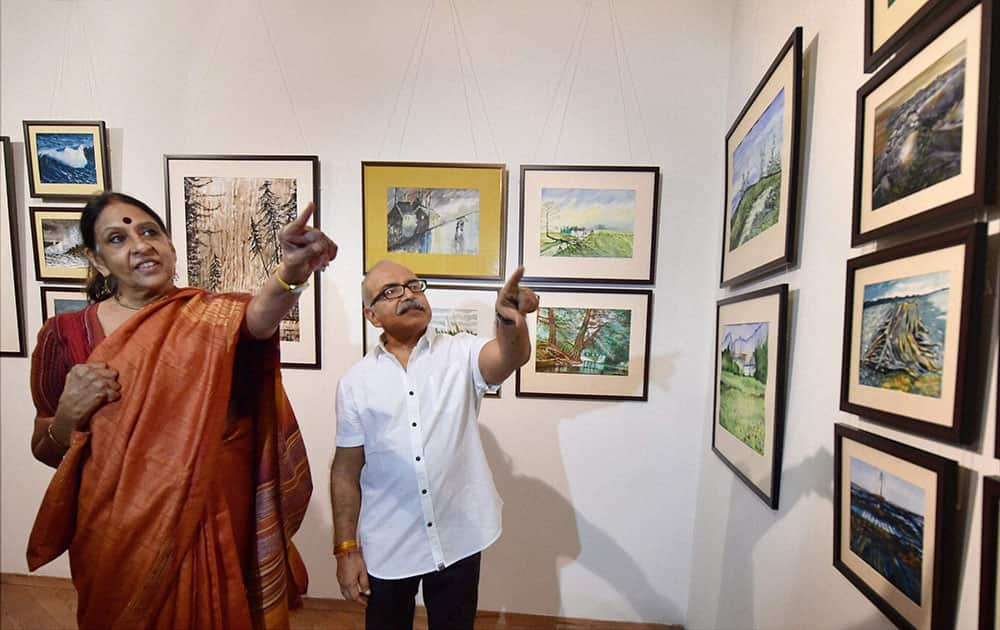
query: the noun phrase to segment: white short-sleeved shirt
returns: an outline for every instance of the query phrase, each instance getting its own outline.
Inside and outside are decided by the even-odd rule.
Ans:
[[[411,352],[406,370],[382,344],[353,366],[339,382],[336,401],[338,447],[364,447],[365,463],[361,473],[362,501],[358,533],[369,573],[383,579],[397,579],[432,572],[485,549],[501,535],[501,504],[480,440],[477,417],[483,394],[490,389],[479,369],[478,356],[489,340],[464,333],[453,336],[435,334],[429,328]]]

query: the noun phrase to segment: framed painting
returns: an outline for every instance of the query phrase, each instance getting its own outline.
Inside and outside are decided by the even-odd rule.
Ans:
[[[858,90],[857,99],[852,241],[854,246],[918,224],[950,218],[957,213],[990,204],[997,194],[996,134],[988,128],[994,125],[998,107],[997,64],[994,0],[962,0],[949,5],[946,11],[935,17],[908,46]]]
[[[772,509],[778,509],[785,409],[785,390],[787,355],[788,284],[780,285],[721,300],[717,303],[715,367],[715,386],[712,449],[734,473]]]
[[[647,400],[650,351],[652,294],[651,290],[634,290],[547,288],[536,288],[541,305],[536,313],[527,320],[532,346],[532,353],[528,363],[516,372],[516,395],[520,397],[625,400]]]
[[[430,327],[436,334],[455,335],[463,332],[482,337],[491,338],[495,337],[495,305],[499,286],[436,284],[429,284],[426,293],[432,312]],[[381,331],[365,319],[363,334],[363,353],[368,354],[379,344]],[[500,393],[499,387],[496,392],[487,392],[487,396],[498,397]]]
[[[865,0],[864,67],[865,73],[871,73],[909,40],[914,32],[928,16],[947,4],[947,0]]]
[[[180,283],[213,291],[254,293],[274,271],[282,257],[279,235],[282,228],[297,217],[312,200],[317,204],[310,225],[320,226],[319,164],[317,156],[181,155],[165,155],[167,223],[174,233],[173,241],[177,252],[177,271]],[[317,274],[280,326],[282,366],[286,367],[319,369],[321,365],[320,293]]]
[[[974,437],[973,408],[977,401],[975,370],[984,271],[986,225],[982,223],[848,260],[847,268],[841,397],[841,409],[894,427],[953,442],[968,442]]]
[[[523,165],[520,172],[520,263],[526,267],[526,281],[650,283],[654,281],[659,195],[659,166],[616,167],[612,166],[579,166]]]
[[[726,157],[721,274],[721,286],[730,286],[782,268],[794,261],[794,235],[798,201],[801,104],[802,28],[797,27],[783,46],[726,135]]]
[[[956,607],[956,521],[958,465],[954,461],[842,424],[836,424],[834,454],[834,566],[899,628],[941,630],[953,627]]]
[[[503,280],[506,245],[506,203],[507,173],[505,164],[390,162],[364,161],[362,167],[364,270],[368,271],[380,260],[389,259],[405,265],[420,276],[488,280]]]
[[[106,130],[104,121],[23,121],[29,187],[31,196],[40,198],[85,199],[95,194],[111,189],[111,174]]]
[[[82,210],[78,207],[62,207],[45,206],[29,208],[33,245],[33,252],[36,278],[40,281],[85,282],[88,273],[89,262],[85,254],[85,247],[79,225]]]
[[[43,321],[60,314],[80,311],[86,308],[90,303],[85,289],[81,287],[66,287],[40,286],[42,314]]]
[[[1000,520],[1000,477],[983,477],[983,508],[980,587],[979,624],[980,630],[1000,630],[1000,582],[998,582],[998,554],[1000,554],[1000,530],[997,525]]]
[[[9,357],[26,357],[26,349],[24,311],[22,296],[20,252],[18,240],[19,225],[14,178],[14,169],[10,139],[5,136],[0,136],[2,147],[0,151],[0,185],[0,285],[2,292],[0,299],[0,356]]]

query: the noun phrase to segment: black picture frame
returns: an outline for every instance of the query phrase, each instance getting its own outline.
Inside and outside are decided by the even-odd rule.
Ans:
[[[954,443],[969,443],[975,436],[974,408],[978,405],[975,372],[979,354],[979,319],[981,314],[986,248],[986,223],[977,223],[962,228],[847,260],[840,409],[906,431]],[[882,329],[876,334],[867,334],[871,341],[866,348],[862,347],[865,302],[857,306],[856,274],[872,269],[872,281],[860,288],[897,281],[903,288],[911,278],[947,273],[947,291],[961,290],[959,312],[955,319],[947,312],[944,336],[953,340],[954,350],[944,341],[936,377],[925,367],[935,367],[935,358],[931,356],[931,363],[914,369],[913,361],[923,362],[930,355],[910,346],[898,360],[900,331],[909,332],[924,324],[920,309],[926,309],[932,292],[873,299],[869,304],[871,321],[884,310],[895,308],[873,324]],[[879,360],[878,373],[871,378],[886,378],[879,387],[861,382],[861,352]],[[932,389],[917,390],[917,379],[926,374],[938,381],[939,393],[935,396]],[[947,254],[950,262],[941,261],[918,268],[918,257],[934,253]],[[888,263],[896,265],[902,272],[888,273],[880,280],[877,271]],[[936,343],[933,333],[919,333],[920,342]],[[889,384],[897,375],[906,389]],[[907,400],[912,393],[921,393],[919,401]],[[959,273],[961,280],[952,280],[951,273]],[[855,365],[859,378],[852,376]],[[927,417],[916,418],[917,411]]]
[[[865,23],[863,52],[864,56],[863,68],[866,73],[871,73],[875,70],[894,53],[902,47],[923,22],[947,4],[948,0],[928,0],[891,33],[882,43],[876,46],[874,41],[876,28],[875,21],[875,0],[865,0]]]
[[[855,246],[920,225],[968,218],[967,212],[993,203],[996,199],[1000,82],[997,77],[1000,25],[996,18],[994,0],[957,0],[935,15],[922,29],[912,34],[912,41],[857,91],[854,185],[851,245]],[[970,37],[979,41],[979,54],[968,51],[962,61],[962,90],[945,89],[955,77],[942,78],[959,66],[940,67],[941,88],[921,102],[926,104],[932,96],[946,91],[949,99],[961,92],[962,124],[956,133],[954,125],[932,137],[933,126],[943,124],[950,114],[938,112],[925,125],[916,113],[890,114],[927,91],[928,84],[919,88],[926,72],[938,67],[954,50],[948,43],[961,37],[964,44]],[[959,153],[948,163],[930,162],[920,147],[946,141],[959,144],[958,148],[948,147],[948,153]],[[876,133],[879,109],[909,91],[909,97],[883,113],[887,130],[883,134]],[[875,164],[876,142],[879,137],[886,138],[882,151],[884,168]],[[917,157],[907,157],[907,171],[890,168],[901,161],[900,155],[911,156],[918,151]],[[958,170],[935,182],[917,179],[952,172],[958,159]],[[979,68],[978,74],[964,72],[970,58]],[[978,88],[970,97],[968,83],[972,80],[978,81]],[[970,23],[972,11],[981,10],[978,23]],[[899,133],[887,128],[892,120],[898,121]],[[906,83],[896,89],[883,88],[889,81],[892,88],[903,79]],[[966,133],[965,126],[974,124],[976,128]],[[924,165],[923,170],[915,171],[915,164]]]
[[[85,288],[81,286],[40,286],[40,296],[42,319],[43,322],[53,316],[66,312],[70,312],[82,310],[89,305],[89,300]],[[56,301],[60,299],[70,300],[76,303],[79,308],[73,308],[66,310],[60,310]]]
[[[725,136],[725,173],[720,275],[720,287],[733,286],[785,268],[794,263],[797,255],[795,237],[799,201],[802,100],[803,27],[796,27],[782,47]],[[742,235],[756,224],[756,218],[747,226],[747,212],[753,219],[754,213],[751,207],[744,207],[745,194],[753,192],[756,199],[775,190],[771,185],[763,186],[764,181],[776,173],[763,174],[765,167],[763,157],[753,185],[746,185],[747,174],[753,171],[749,158],[743,173],[739,203],[736,208],[731,208],[735,200],[733,179],[737,154],[760,123],[764,122],[764,130],[769,125],[764,120],[780,93],[788,99],[782,105],[782,138],[776,153],[767,162],[768,169],[775,158],[782,171],[775,194],[776,214],[773,224],[746,238]],[[762,110],[751,127],[734,138],[735,134],[746,126],[745,121],[751,111]],[[780,90],[766,89],[779,79]],[[740,229],[740,235],[734,244],[733,227]],[[755,140],[762,141],[764,131],[754,135]],[[766,147],[761,143],[759,148],[762,156]],[[752,144],[745,147],[745,152],[754,148]],[[731,146],[736,138],[740,140],[735,147]]]
[[[533,352],[529,361],[516,372],[515,391],[516,397],[566,399],[629,401],[646,401],[648,397],[652,324],[653,292],[648,289],[605,289],[558,287],[542,287],[535,284],[533,288],[539,296],[541,307],[527,319]],[[580,352],[578,365],[565,370],[552,369],[552,365],[538,369],[543,363],[538,360],[538,318],[548,316],[547,312],[553,309],[580,310],[588,311],[629,310],[628,365],[625,374],[607,375],[603,369],[587,372]],[[643,338],[634,343],[635,335]]]
[[[890,493],[869,491],[859,480],[857,497],[852,486],[845,496],[845,468],[853,481],[853,462],[847,463],[844,458],[856,453],[863,464],[882,472],[882,484],[887,474],[891,484],[901,481],[922,491],[925,498],[930,493],[936,499],[924,513],[920,529],[920,582],[919,593],[923,593],[925,563],[930,560],[931,598],[921,598],[917,611],[929,619],[931,630],[942,630],[953,627],[957,602],[956,579],[957,563],[958,466],[955,461],[838,422],[835,426],[834,462],[834,516],[833,565],[884,614],[900,628],[915,629],[912,597],[900,588],[899,577],[894,584],[867,559],[852,549],[851,538],[857,525],[858,551],[865,553],[890,552],[876,547],[883,543],[867,536],[868,545],[861,539],[871,530],[884,539],[892,537],[898,546],[913,553],[913,537],[904,545],[898,542],[903,536],[893,536],[888,529],[867,525],[873,521],[864,517],[871,503],[877,501],[879,505],[893,504],[894,508],[882,521],[891,518],[895,524],[907,509],[884,495]],[[934,533],[933,540],[924,539],[923,534],[932,520]],[[844,525],[845,517],[849,523],[845,546]],[[932,481],[920,479],[929,475]],[[856,499],[858,510],[854,510]]]
[[[979,630],[992,630],[996,628],[1000,611],[1000,603],[997,599],[998,559],[998,540],[1000,533],[998,526],[1000,519],[1000,477],[983,476],[982,535],[979,600]]]
[[[2,313],[5,327],[12,322],[16,328],[11,339],[5,329],[3,342],[0,346],[0,357],[25,357],[27,353],[22,278],[21,258],[18,233],[21,225],[19,220],[14,170],[12,145],[9,137],[0,135],[0,142],[2,153],[2,198],[6,207],[0,209],[3,213],[4,231],[9,236],[0,246],[6,249],[3,253],[2,284],[4,288],[2,299]]]
[[[211,221],[210,213],[223,207],[207,208],[196,216],[188,212],[188,197],[191,193],[185,187],[185,181],[200,185],[212,179],[212,186],[231,186],[234,193],[240,185],[256,182],[273,186],[275,180],[294,180],[296,213],[301,212],[310,200],[316,205],[310,224],[319,228],[321,224],[320,173],[319,158],[313,155],[165,154],[164,159],[164,173],[166,221],[178,254],[178,274],[192,286],[201,286],[200,282],[190,282],[188,255],[191,237],[204,231],[188,229],[188,222]],[[320,282],[318,270],[300,297],[297,310],[299,339],[282,339],[282,368],[321,369],[322,363]],[[261,276],[257,286],[236,287],[222,286],[220,290],[254,290],[273,272],[276,263],[264,270],[264,256],[260,256],[262,268],[253,272]],[[213,232],[217,234],[239,230],[249,233],[251,222],[237,220],[235,224]],[[222,244],[212,244],[199,241],[199,246],[209,253],[228,248]],[[241,196],[258,195],[262,198],[265,193],[245,187],[239,188]],[[244,237],[234,247],[242,247],[251,257],[249,237]],[[291,184],[287,184],[287,190],[280,194],[272,192],[275,197],[287,196],[283,203],[290,203]],[[237,278],[239,285],[251,284],[251,278],[245,276]],[[241,219],[250,216],[253,210],[242,211]],[[185,229],[174,231],[176,224]],[[282,205],[288,211],[295,209]],[[276,232],[270,239],[276,241]]]
[[[519,264],[526,267],[524,281],[547,283],[614,283],[624,285],[653,284],[655,277],[658,225],[659,220],[660,166],[540,165],[521,165],[520,170],[520,203]],[[543,196],[547,187],[563,189],[567,192],[549,203],[563,205],[552,209],[552,214],[572,212],[584,203],[590,203],[588,213],[598,206],[608,207],[614,212],[621,212],[621,193],[632,192],[634,208],[629,256],[614,256],[617,252],[608,250],[596,256],[577,255],[563,256],[543,255],[540,240],[548,236],[538,232],[547,211]],[[600,222],[580,226],[581,221],[595,221],[589,216],[581,218],[578,213],[576,220],[568,219],[566,230],[567,249],[598,249],[603,243],[594,246],[596,232],[608,240],[615,238],[613,249],[620,246],[622,230],[607,230]],[[585,234],[582,238],[570,232],[570,226]],[[595,197],[594,191],[602,191],[604,195]]]
[[[45,199],[72,200],[86,200],[95,194],[112,190],[109,146],[105,121],[68,121],[24,120],[23,129],[30,197]],[[71,134],[88,137],[92,144],[89,156],[84,145],[78,145],[75,149],[69,144],[60,149],[38,147],[38,134],[60,135]],[[92,170],[95,181],[83,183],[73,182],[74,172],[81,169]],[[68,181],[43,181],[49,174],[54,180],[65,177]],[[42,168],[43,158],[53,168]],[[79,163],[80,158],[84,160],[83,164]]]
[[[712,442],[711,449],[735,474],[745,484],[773,510],[777,510],[779,505],[786,403],[787,360],[788,356],[788,303],[789,285],[786,283],[727,298],[717,302],[716,317],[715,357]],[[731,358],[736,341],[725,342],[730,336],[721,334],[724,325],[736,328],[749,326],[746,319],[773,324],[777,330],[766,332],[764,337],[765,357],[774,348],[774,363],[765,373],[774,377],[774,388],[770,393],[767,384],[761,386],[760,406],[763,413],[763,436],[758,447],[750,444],[751,436],[737,436],[733,427],[726,427],[722,421],[723,383],[724,377],[746,379],[746,373],[740,375],[724,374],[723,355],[729,349]],[[769,420],[767,409],[768,394],[772,399],[773,411]],[[752,478],[755,472],[759,477],[763,472],[765,485]],[[741,393],[730,387],[727,391],[733,395]],[[756,349],[749,356],[754,359],[758,354]],[[759,383],[750,376],[751,386]],[[770,317],[760,317],[764,311]],[[766,436],[772,436],[769,443]],[[759,373],[759,365],[754,371]],[[733,324],[725,323],[731,319]]]

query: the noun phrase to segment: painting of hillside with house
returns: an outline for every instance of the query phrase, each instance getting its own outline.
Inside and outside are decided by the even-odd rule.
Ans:
[[[723,325],[723,338],[720,346],[719,423],[731,434],[759,454],[764,455],[765,433],[765,397],[768,375],[768,336],[769,324],[765,322]]]

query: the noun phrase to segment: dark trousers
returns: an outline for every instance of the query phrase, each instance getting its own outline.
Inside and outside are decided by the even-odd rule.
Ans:
[[[415,599],[419,584],[423,581],[423,598],[427,609],[429,630],[472,630],[477,607],[481,557],[481,553],[476,553],[442,570],[402,579],[386,580],[369,575],[370,595],[366,611],[366,630],[412,630],[415,607]]]

